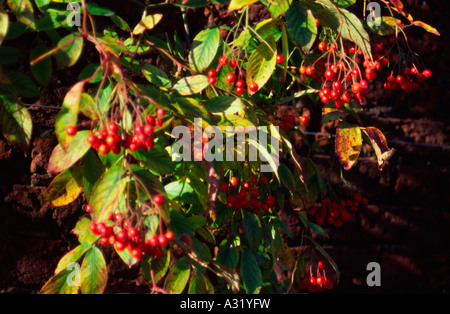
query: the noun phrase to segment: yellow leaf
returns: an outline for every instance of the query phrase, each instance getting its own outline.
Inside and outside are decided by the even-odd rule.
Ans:
[[[149,15],[143,18],[136,26],[133,31],[133,35],[138,35],[142,33],[146,30],[152,29],[152,28],[157,25],[164,15],[161,14],[152,14],[154,15]]]

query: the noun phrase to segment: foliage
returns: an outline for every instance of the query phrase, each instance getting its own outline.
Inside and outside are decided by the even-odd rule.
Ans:
[[[48,0],[9,0],[0,7],[0,123],[3,136],[27,154],[32,132],[32,121],[24,103],[42,96],[41,91],[59,71],[83,62],[81,57],[86,48],[97,52],[98,63],[87,64],[65,97],[55,123],[57,142],[49,162],[48,172],[55,175],[45,194],[45,201],[56,207],[66,205],[83,196],[86,200],[86,213],[73,229],[80,243],[61,259],[52,278],[43,286],[41,293],[102,293],[107,285],[108,273],[103,250],[110,244],[128,267],[139,267],[152,292],[183,293],[290,293],[306,288],[313,292],[331,288],[340,280],[338,267],[313,236],[327,236],[317,213],[317,202],[330,211],[327,223],[338,225],[349,218],[346,208],[356,209],[364,199],[356,195],[345,203],[330,200],[330,190],[313,161],[312,154],[322,149],[319,142],[310,142],[304,133],[310,116],[302,113],[300,123],[290,116],[274,118],[278,106],[294,103],[299,98],[308,98],[322,114],[322,123],[331,123],[335,128],[334,150],[343,170],[349,170],[357,161],[363,144],[373,147],[381,170],[393,153],[380,129],[363,125],[358,115],[364,108],[369,84],[386,73],[385,89],[412,92],[431,75],[413,52],[404,48],[405,30],[412,25],[438,35],[437,30],[406,13],[401,0],[382,1],[389,15],[375,18],[379,25],[369,24],[355,13],[356,0],[260,1],[273,16],[254,25],[249,24],[249,7],[259,1],[240,0],[222,1],[166,1],[155,5],[133,0],[126,4],[143,10],[141,21],[126,21],[119,13],[93,2]],[[167,18],[157,10],[164,6],[176,6],[182,11],[225,3],[236,18],[234,26],[212,25],[195,34],[193,41],[183,41],[183,33],[162,40],[153,33]],[[278,215],[278,209],[288,206],[297,211],[303,225],[302,242],[313,250],[294,259],[286,244],[291,233]],[[241,147],[219,148],[213,140],[232,137],[226,127],[258,127],[260,138],[249,136]],[[292,132],[300,134],[309,148],[309,155],[300,157],[290,141]],[[31,49],[27,57],[13,43],[24,34],[29,34]],[[156,53],[167,65],[164,70],[154,64],[139,62],[147,53]],[[72,273],[69,267],[74,261],[80,264],[80,285],[70,285]],[[279,286],[274,268],[275,264],[289,272],[290,278]],[[180,147],[181,135],[186,136],[183,149],[184,159],[173,158]],[[17,71],[17,64],[24,58],[28,60],[26,72]],[[116,27],[101,29],[95,25],[98,19]],[[261,139],[261,131],[276,141],[265,144]],[[258,160],[250,160],[250,148],[256,148]],[[178,126],[185,132],[176,135],[171,130]],[[211,157],[234,156],[231,160]],[[78,15],[80,24],[72,26]]]

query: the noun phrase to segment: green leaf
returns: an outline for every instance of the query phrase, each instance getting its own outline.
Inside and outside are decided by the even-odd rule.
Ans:
[[[92,247],[86,254],[83,260],[80,271],[81,281],[81,290],[83,294],[99,294],[103,293],[107,283],[108,275],[107,269],[106,262],[101,251],[96,247]]]
[[[152,283],[151,270],[153,270],[153,274],[155,282],[157,283],[164,277],[167,272],[169,268],[171,259],[171,255],[169,251],[165,251],[164,255],[160,258],[152,258],[144,257],[141,261],[141,273],[147,282]]]
[[[291,170],[283,163],[279,165],[278,170],[278,175],[283,186],[287,188],[287,189],[291,191],[295,190],[295,180]]]
[[[73,167],[62,172],[57,175],[51,182],[47,188],[44,195],[45,202],[51,205],[56,207],[63,206],[69,204],[75,200],[81,192],[82,188],[82,172],[81,167],[73,166]]]
[[[105,7],[102,7],[100,6],[96,3],[88,3],[87,2],[86,7],[88,11],[91,15],[107,16],[111,16],[115,14],[114,11],[111,10]]]
[[[181,213],[175,210],[171,209],[170,212],[171,230],[173,231],[177,238],[185,234],[189,236],[192,236],[195,230],[189,220]]]
[[[372,59],[370,44],[370,39],[368,34],[364,28],[364,26],[358,17],[344,8],[337,7],[327,0],[317,0],[314,2],[307,0],[299,0],[303,5],[311,10],[314,16],[319,19],[321,26],[329,27],[335,30],[339,30],[342,37],[347,40],[354,42],[363,52],[369,59]]]
[[[1,45],[7,34],[9,25],[9,18],[8,14],[4,12],[0,12],[0,45]]]
[[[263,234],[261,221],[260,221],[258,216],[252,212],[248,211],[244,211],[243,218],[243,225],[245,232],[245,237],[248,243],[250,249],[254,252],[256,252],[263,238]]]
[[[35,29],[35,19],[33,6],[30,0],[7,0],[7,3],[11,10],[13,12],[17,19],[19,21],[33,29]]]
[[[143,67],[142,71],[144,75],[145,78],[151,83],[161,87],[166,87],[166,88],[170,87],[171,83],[171,82],[166,73],[159,68],[154,66],[150,64],[144,64]]]
[[[220,41],[220,35],[219,28],[213,27],[201,31],[196,35],[192,44],[192,48],[189,54],[189,63],[192,68],[199,73],[204,72],[209,66],[213,60],[217,53],[219,47]]]
[[[91,220],[89,218],[83,217],[76,224],[74,230],[73,228],[73,233],[78,236],[78,241],[82,244],[86,243],[88,244],[92,244],[100,238],[100,236],[96,236],[90,231],[89,226],[91,224]]]
[[[195,76],[191,76],[185,77],[176,82],[172,89],[176,90],[180,95],[187,95],[196,94],[200,92],[208,86],[209,86],[209,84],[207,80],[207,76],[203,75],[193,75]]]
[[[97,112],[97,108],[95,102],[92,97],[88,94],[82,92],[80,100],[79,107],[80,112],[84,114],[87,117],[92,120],[96,120],[100,118]]]
[[[135,27],[133,31],[133,35],[137,35],[142,34],[145,30],[149,30],[153,28],[159,23],[163,16],[163,15],[158,13],[156,14],[148,15],[141,20]]]
[[[236,98],[232,96],[218,96],[210,99],[204,103],[204,107],[208,112],[213,113],[224,113],[232,115],[238,112],[245,107],[245,106],[240,98]]]
[[[262,280],[262,275],[261,270],[258,264],[254,255],[248,248],[244,248],[241,257],[241,263],[240,270],[243,283],[246,290],[247,294],[258,294],[260,291],[263,283]]]
[[[40,294],[77,294],[80,287],[76,285],[75,278],[77,275],[76,268],[75,270],[69,269],[64,269],[49,279],[40,290]]]
[[[344,8],[354,5],[356,2],[356,0],[333,0],[333,2],[334,2],[339,6]]]
[[[217,254],[216,259],[217,262],[226,266],[234,270],[237,266],[239,261],[239,252],[237,248],[233,246],[234,247],[226,246],[220,246]]]
[[[64,150],[60,144],[59,144],[54,148],[50,157],[48,166],[47,171],[52,174],[58,173],[69,168],[82,158],[90,148],[90,144],[86,140],[87,135],[91,132],[87,130],[82,130],[84,131],[80,131],[73,137],[67,150]]]
[[[159,146],[155,146],[155,147],[151,149],[146,151],[142,150],[138,150],[130,154],[134,157],[139,161],[143,163],[148,169],[155,173],[160,174],[166,174],[172,172],[174,169],[174,165],[168,152],[163,148]]]
[[[17,147],[25,153],[28,152],[32,131],[32,119],[27,109],[19,103],[13,102],[10,98],[5,95],[0,95],[0,124],[3,135],[8,141],[8,142]]]
[[[98,180],[93,189],[90,201],[92,208],[91,216],[95,222],[102,222],[106,221],[110,214],[117,208],[120,197],[124,191],[127,183],[124,169],[122,164],[120,163],[115,166],[106,170],[102,178]]]
[[[102,79],[102,71],[96,71],[100,66],[100,64],[96,63],[91,63],[84,67],[82,71],[80,73],[78,77],[81,81],[90,77],[95,73],[96,73],[95,77],[94,77],[88,82],[91,83],[97,83],[101,81]]]
[[[73,140],[73,137],[68,137],[65,130],[68,125],[74,126],[77,124],[78,118],[79,106],[84,85],[84,81],[80,81],[73,86],[66,95],[63,102],[60,112],[59,112],[55,122],[55,132],[59,143],[61,144],[62,148],[67,150]]]
[[[317,34],[317,28],[315,18],[309,10],[306,10],[304,6],[297,2],[294,2],[290,7],[285,16],[288,28],[288,32],[292,37],[302,48],[305,52],[309,52],[316,38]]]
[[[252,81],[258,84],[259,90],[263,87],[270,78],[272,74],[275,69],[276,63],[276,44],[275,40],[273,36],[269,36],[266,41],[261,43],[253,52],[250,56],[248,62],[246,81],[247,81],[247,87]],[[250,96],[256,92],[248,91]]]
[[[291,0],[284,0],[272,1],[262,0],[261,2],[268,8],[274,18],[284,14],[289,8],[293,1]]]
[[[18,62],[23,58],[23,54],[18,48],[5,46],[0,46],[0,63],[3,65],[12,65]]]
[[[42,96],[42,94],[37,86],[33,80],[27,75],[21,72],[12,70],[5,70],[4,73],[10,81],[10,84],[6,85],[12,91],[17,95],[25,97],[38,97]]]
[[[92,150],[88,150],[86,154],[83,157],[83,164],[82,168],[83,176],[83,185],[85,197],[87,202],[89,202],[91,197],[92,190],[96,183],[101,177],[105,170],[104,166],[96,153]]]
[[[77,262],[81,259],[88,250],[92,247],[90,243],[82,243],[69,252],[61,258],[55,270],[55,274],[56,274],[66,269],[67,269],[69,263]]]
[[[188,294],[213,294],[214,292],[214,287],[211,282],[205,275],[200,272],[196,271],[191,277],[188,290]]]
[[[57,69],[62,69],[70,67],[74,65],[78,60],[81,55],[83,47],[83,37],[79,36],[79,34],[75,33],[71,33],[60,40],[56,45],[61,48],[57,50],[54,54],[57,64]]]
[[[128,32],[131,32],[131,29],[127,22],[121,18],[122,17],[116,15],[112,15],[110,18],[114,23],[115,24],[121,29]]]
[[[345,170],[349,170],[353,166],[357,159],[360,153],[362,145],[362,137],[360,127],[355,125],[342,121],[338,125],[336,130],[335,147],[335,151],[338,158]]]
[[[228,10],[230,11],[233,10],[239,10],[245,6],[250,5],[254,3],[260,1],[258,0],[231,0]]]
[[[180,1],[180,0],[174,3],[174,4],[180,7],[195,8],[199,8],[204,7],[207,5],[207,1],[205,0],[181,0],[181,4]]]
[[[165,190],[169,198],[182,203],[197,204],[199,203],[198,197],[193,188],[191,184],[185,181],[175,181],[165,185]]]
[[[181,257],[172,267],[167,275],[165,282],[164,289],[170,294],[181,294],[185,288],[189,279],[191,269],[189,264],[188,264],[186,256]]]
[[[68,24],[68,19],[71,13],[70,11],[66,10],[62,10],[50,8],[46,10],[46,14],[39,20],[36,23],[36,30],[41,32],[42,31],[46,31],[53,30],[60,27],[64,26]]]
[[[31,67],[31,71],[34,78],[41,86],[47,86],[50,80],[52,73],[52,58],[48,57],[35,64]],[[30,61],[35,59],[41,55],[42,55],[48,51],[47,47],[42,40],[43,39],[38,38],[35,45],[32,49],[30,53]]]

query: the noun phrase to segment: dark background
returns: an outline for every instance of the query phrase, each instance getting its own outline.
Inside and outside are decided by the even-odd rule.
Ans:
[[[379,171],[372,152],[365,148],[356,165],[343,175],[353,186],[347,187],[342,184],[336,165],[329,170],[335,161],[327,154],[317,154],[315,160],[325,177],[330,179],[342,197],[358,192],[368,197],[369,204],[357,212],[353,220],[347,222],[340,228],[325,228],[331,238],[317,238],[340,268],[341,281],[332,293],[448,293],[450,288],[450,204],[449,149],[411,145],[389,144],[398,151],[383,170]],[[53,126],[58,110],[30,107],[34,125],[30,150],[26,157],[0,137],[0,293],[37,293],[44,283],[51,277],[59,259],[76,245],[76,239],[71,230],[82,214],[84,201],[81,197],[68,206],[53,208],[44,203],[43,194],[51,178],[46,171],[49,157],[56,142]],[[423,61],[433,72],[433,76],[414,94],[386,93],[380,83],[371,88],[367,110],[361,115],[366,124],[375,126],[384,132],[388,140],[397,140],[438,145],[450,145],[448,74],[449,36],[448,1],[404,1],[405,8],[416,19],[430,24],[437,28],[441,36],[432,35],[419,28],[407,29],[411,48],[420,55]],[[82,68],[95,57],[95,52],[87,47],[78,63],[72,68],[55,73],[49,87],[42,89],[44,96],[34,101],[39,105],[59,107],[66,92],[75,81]],[[107,293],[148,292],[148,288],[139,276],[137,268],[127,269],[112,252],[106,250],[110,272]],[[233,19],[224,6],[215,6],[212,15],[209,9],[187,10],[191,38],[209,23],[232,23]],[[182,17],[179,9],[165,8],[163,21],[155,31],[159,35],[176,30],[182,35],[184,31]],[[133,25],[139,20],[141,12],[118,1],[97,1],[108,6]],[[380,287],[366,286],[367,266],[368,262],[379,262],[382,278]],[[288,210],[280,213],[296,236],[301,230],[297,216]],[[256,22],[270,16],[260,5],[253,5],[251,12],[251,22]],[[151,53],[142,61],[164,66],[160,58]],[[19,38],[16,44],[26,51],[28,38]],[[314,120],[309,131],[324,131]],[[294,252],[298,251],[298,242],[294,240],[290,242]],[[26,72],[26,59],[21,67]],[[296,143],[300,149],[302,142]]]

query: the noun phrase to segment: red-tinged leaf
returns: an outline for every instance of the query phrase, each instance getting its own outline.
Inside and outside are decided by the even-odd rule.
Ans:
[[[387,141],[383,133],[378,129],[374,127],[368,127],[363,129],[363,135],[367,136],[368,140],[367,141],[373,148],[377,157],[379,170],[381,171],[387,162],[392,156],[396,150],[393,148],[388,148]]]
[[[104,222],[117,207],[119,203],[120,197],[124,191],[127,182],[125,172],[121,163],[108,169],[100,180],[98,180],[93,189],[90,201],[92,208],[92,217],[95,222]]]
[[[73,165],[84,156],[89,149],[91,145],[86,141],[86,137],[91,133],[87,130],[83,130],[85,131],[80,131],[73,137],[67,150],[64,150],[60,144],[59,144],[54,148],[50,157],[47,171],[52,174],[56,174],[69,168]]]
[[[66,131],[66,127],[70,125],[75,126],[78,120],[79,106],[84,85],[84,81],[80,81],[73,86],[66,95],[63,102],[62,107],[56,119],[55,124],[55,130],[58,140],[61,145],[63,149],[67,150],[70,145],[70,143],[74,138],[67,136]]]
[[[106,262],[101,251],[96,247],[92,247],[86,254],[83,260],[80,271],[81,281],[81,290],[83,294],[99,294],[103,293],[107,283],[108,275],[107,269]]]
[[[438,36],[440,36],[440,33],[433,27],[428,24],[425,23],[421,21],[415,21],[412,23],[416,26],[422,27],[424,29],[428,32],[434,34]]]
[[[51,205],[56,207],[63,206],[69,204],[75,200],[81,192],[82,188],[82,172],[81,167],[75,166],[62,172],[55,177],[49,185],[46,190],[44,196],[45,202]]]
[[[391,4],[392,3],[399,13],[402,13],[403,11],[404,6],[402,2],[399,0],[390,0]]]
[[[336,132],[335,145],[335,151],[341,163],[345,170],[349,170],[354,164],[360,153],[362,144],[362,139],[361,132],[360,128],[356,125],[341,121],[338,125]]]

